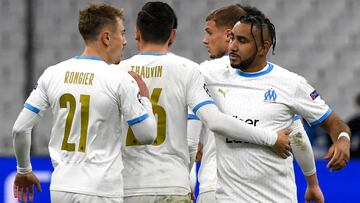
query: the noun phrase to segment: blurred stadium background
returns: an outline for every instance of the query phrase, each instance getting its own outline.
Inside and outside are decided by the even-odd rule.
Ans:
[[[359,94],[360,80],[360,0],[237,0],[172,0],[167,2],[173,7],[177,14],[179,21],[177,37],[171,51],[198,62],[208,59],[208,54],[202,43],[205,18],[209,11],[221,6],[233,3],[240,3],[257,7],[265,13],[275,25],[278,42],[275,55],[271,56],[269,60],[303,76],[314,86],[333,109],[346,121],[356,113],[354,102],[355,95]],[[0,185],[0,202],[12,202],[5,199],[7,193],[5,180],[15,169],[16,165],[13,156],[11,130],[14,122],[34,84],[45,68],[68,58],[81,54],[83,45],[77,28],[78,10],[91,2],[106,2],[125,9],[127,36],[128,43],[126,49],[124,59],[137,53],[133,33],[137,13],[146,1],[140,0],[107,0],[103,1],[67,0],[0,0],[0,96]],[[349,193],[348,189],[355,188],[348,182],[360,182],[359,172],[360,162],[354,159],[344,170],[338,173],[328,173],[325,167],[325,162],[318,161],[319,178],[327,202],[355,202],[360,193]],[[49,163],[47,146],[49,137],[51,122],[51,115],[46,115],[40,125],[35,128],[32,141],[32,156],[39,157],[36,161]],[[310,133],[316,157],[321,158],[328,146],[328,136]],[[345,191],[349,199],[335,199],[345,194],[340,192],[341,188]],[[299,198],[304,193],[299,192]]]

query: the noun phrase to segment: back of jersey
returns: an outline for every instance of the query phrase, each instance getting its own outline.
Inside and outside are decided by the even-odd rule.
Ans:
[[[187,108],[199,108],[204,101],[210,100],[204,89],[204,81],[198,70],[198,65],[190,60],[180,57],[170,53],[165,54],[155,53],[142,53],[122,62],[118,65],[121,69],[134,71],[142,77],[148,86],[154,114],[157,119],[157,136],[154,145],[143,145],[137,140],[131,130],[127,132],[123,154],[124,166],[124,190],[125,196],[144,195],[185,195],[190,192],[189,171],[189,154],[186,135],[187,129]]]
[[[110,66],[98,58],[92,57],[77,57],[58,64],[47,69],[40,78],[37,87],[27,101],[26,104],[42,111],[51,106],[54,117],[49,147],[50,155],[54,165],[54,170],[51,183],[51,190],[64,191],[110,197],[114,196],[119,197],[123,195],[122,173],[121,140],[121,113],[125,113],[125,119],[129,119],[125,104],[121,104],[128,95],[134,95],[133,101],[137,102],[137,90],[126,85],[131,84],[131,77],[122,71]],[[139,116],[146,111],[139,109],[131,115]]]

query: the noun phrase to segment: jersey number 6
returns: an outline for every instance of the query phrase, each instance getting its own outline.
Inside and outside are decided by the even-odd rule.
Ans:
[[[154,88],[150,98],[152,105],[154,115],[157,117],[157,136],[155,140],[153,145],[157,146],[162,144],[165,140],[166,134],[166,113],[163,107],[159,105],[158,104],[159,99],[162,89],[163,88]],[[136,139],[136,138],[133,132],[130,127],[129,127],[126,140],[126,146],[135,146],[142,145],[142,143]]]

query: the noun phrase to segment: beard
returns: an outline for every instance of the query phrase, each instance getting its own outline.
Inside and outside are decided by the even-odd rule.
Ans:
[[[230,64],[233,68],[243,70],[241,71],[246,71],[253,63],[257,55],[257,53],[256,51],[253,55],[248,58],[244,60],[240,60],[242,61],[238,64],[230,62],[232,63]]]

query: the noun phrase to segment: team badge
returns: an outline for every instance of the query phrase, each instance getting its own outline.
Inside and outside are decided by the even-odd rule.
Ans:
[[[268,89],[264,95],[264,101],[266,101],[275,102],[277,97],[277,95],[275,91],[276,90],[270,89],[269,90]]]

